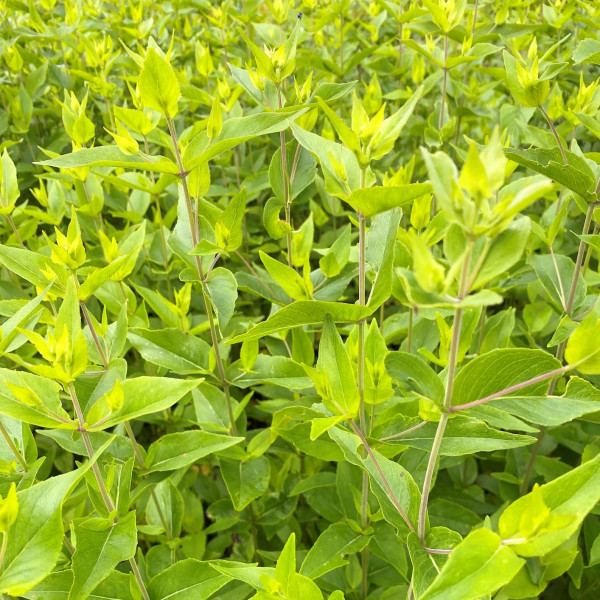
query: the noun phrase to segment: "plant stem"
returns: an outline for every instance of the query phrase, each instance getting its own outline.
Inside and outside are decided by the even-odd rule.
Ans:
[[[109,362],[104,349],[92,323],[91,317],[85,304],[84,301],[80,301],[80,307],[93,339],[95,345],[97,349],[99,354],[105,370],[109,369],[108,368]]]
[[[145,462],[138,443],[129,421],[125,421],[125,428],[128,436],[132,444],[137,461],[141,469],[145,469]],[[169,540],[172,539],[172,534],[169,527],[155,492],[151,486],[150,490],[150,494],[158,513],[162,525]]]
[[[156,213],[158,220],[163,256],[163,265],[164,265],[168,294],[171,301],[174,299],[172,287],[168,270],[169,269],[167,244],[164,232],[164,229],[162,213],[159,196],[158,194],[150,194],[155,197]],[[149,155],[149,147],[147,137],[148,136],[144,135],[144,145],[145,153]],[[149,172],[153,187],[155,184],[155,176],[153,171]]]
[[[7,213],[6,218],[18,242],[21,246],[21,247],[25,248],[25,245],[20,235],[12,217],[9,213],[8,215]]]
[[[429,421],[423,421],[407,429],[400,432],[380,439],[381,443],[382,442],[398,438],[421,428],[426,425]]]
[[[458,412],[464,410],[480,405],[492,400],[497,399],[535,384],[558,377],[562,375],[574,367],[569,366],[561,367],[530,379],[489,395],[483,398],[464,404],[452,406],[448,409],[450,413]]]
[[[573,306],[574,299],[577,287],[577,283],[583,262],[585,251],[585,244],[584,240],[580,240],[580,242],[576,259],[574,272],[570,290],[566,306],[566,312],[568,316],[571,313]],[[595,204],[589,204],[587,211],[582,232],[582,236],[588,235],[595,207]]]
[[[2,538],[2,544],[0,550],[0,566],[2,565],[6,551],[8,542],[8,531],[2,533],[3,540]]]
[[[290,182],[287,167],[287,155],[285,139],[285,132],[281,130],[280,135],[281,167],[282,171],[284,197],[285,219],[289,229],[286,234],[287,258],[288,266],[292,267],[293,263],[292,258],[292,243],[291,220]],[[283,105],[281,91],[281,83],[279,83],[277,87],[279,108],[281,109]]]
[[[365,343],[365,320],[361,319],[358,324],[358,348],[357,381],[360,401],[359,408],[359,416],[361,437],[365,437],[367,431],[364,396]],[[358,211],[359,229],[359,305],[364,306],[366,302],[366,295],[365,291],[366,283],[365,269],[366,257],[366,220],[361,211]],[[361,503],[361,525],[364,530],[368,525],[368,498],[369,488],[368,475],[363,469],[362,478]],[[361,554],[361,566],[362,570],[361,589],[363,598],[367,597],[368,571],[368,552],[365,548]],[[364,168],[361,174],[361,187],[364,186]]]
[[[585,252],[585,241],[582,239],[579,244],[575,267],[568,297],[565,308],[565,312],[569,317],[572,310],[577,286],[578,278],[581,270]],[[546,427],[541,427],[537,435],[537,439],[530,456],[520,488],[521,496],[528,490],[535,463],[546,431]],[[582,231],[582,237],[588,234],[594,212],[595,204],[590,204],[588,207]],[[566,348],[567,340],[563,340],[557,347],[556,358],[562,362]],[[558,379],[554,379],[550,384],[548,391],[548,395],[552,395],[555,391]],[[600,177],[595,189],[596,196],[600,191]]]
[[[591,258],[593,249],[591,245],[588,248],[582,269],[582,275],[585,277]],[[592,235],[597,235],[599,230],[598,225],[595,225],[593,230]]]
[[[418,520],[418,536],[421,544],[424,545],[425,539],[425,530],[428,500],[442,442],[445,429],[449,418],[455,373],[456,369],[462,324],[463,308],[457,308],[454,315],[453,326],[448,366],[446,387],[443,408],[431,451],[424,480]],[[469,268],[473,245],[473,241],[469,239],[463,262],[459,283],[458,297],[461,301],[468,294]]]
[[[0,432],[6,441],[11,450],[25,472],[28,470],[28,465],[25,459],[14,442],[10,437],[8,432],[2,423],[0,423]]]
[[[410,531],[414,531],[414,528],[407,515],[393,491],[389,482],[380,466],[370,445],[358,426],[352,419],[349,422],[356,435],[360,438],[361,442],[367,453],[372,460],[390,500],[406,524]]]
[[[68,383],[67,388],[71,398],[79,424],[79,428],[86,450],[89,459],[92,460],[94,452],[88,433],[84,428],[84,418],[81,408],[73,383]],[[95,478],[106,508],[109,513],[115,512],[115,505],[107,490],[98,466],[97,462],[93,462],[92,469]],[[135,557],[129,559],[129,563],[136,579],[144,600],[151,600],[143,582]],[[115,524],[118,519],[118,514],[115,514]]]
[[[445,33],[444,38],[444,50],[443,73],[442,91],[439,124],[438,130],[441,131],[444,123],[444,118],[445,108],[447,89],[447,79],[448,71],[447,67],[448,49],[448,35],[449,34]]]
[[[551,119],[546,111],[542,105],[539,105],[539,108],[546,120],[555,138],[565,164],[568,164],[568,159],[564,148],[557,131]]]
[[[236,436],[237,432],[229,387],[219,345],[212,309],[205,287],[205,280],[202,267],[201,258],[195,255],[195,262],[199,278],[205,309],[209,323],[210,333],[221,384],[225,396],[230,426],[230,431],[231,435]],[[179,171],[179,175],[182,185],[191,232],[193,243],[195,247],[199,242],[198,228],[194,226],[196,222],[198,215],[194,215],[191,199],[187,183],[187,173],[183,166],[181,155],[179,149],[177,136],[172,119],[167,116],[167,122],[172,142],[174,152]]]
[[[473,23],[472,22],[471,36],[473,37],[475,32],[476,20],[477,20],[478,4],[479,0],[475,0],[474,6]]]

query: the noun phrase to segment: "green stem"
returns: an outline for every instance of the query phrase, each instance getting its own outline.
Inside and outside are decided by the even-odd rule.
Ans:
[[[138,443],[129,421],[125,421],[125,426],[127,434],[132,444],[137,461],[141,469],[145,470],[145,462]],[[151,486],[150,490],[150,494],[158,513],[162,525],[168,539],[171,540],[173,536],[170,529],[155,492]]]
[[[10,437],[8,432],[2,423],[0,423],[0,432],[5,439],[11,450],[17,459],[24,471],[27,472],[28,466],[26,461],[23,456],[14,442]]]
[[[358,324],[358,347],[357,380],[359,395],[359,412],[360,432],[363,439],[367,434],[367,429],[365,409],[364,392],[365,348],[365,319],[361,319]],[[358,211],[359,231],[359,274],[358,279],[359,295],[358,304],[364,306],[366,302],[366,219],[360,210]],[[361,503],[361,526],[364,530],[368,525],[368,499],[369,487],[368,474],[363,469],[362,478]],[[361,567],[362,571],[361,584],[362,597],[366,598],[368,590],[368,565],[369,559],[368,550],[364,549],[361,554]],[[361,169],[360,187],[364,188],[366,171]]]
[[[542,426],[537,435],[537,439],[530,456],[520,488],[521,496],[528,490],[537,457],[547,428]],[[585,241],[582,239],[579,244],[575,267],[565,310],[568,317],[572,310],[578,279],[581,269],[585,253]],[[582,231],[582,237],[588,234],[592,219],[595,205],[591,203],[588,207]],[[557,347],[556,358],[562,362],[566,348],[567,340],[563,340]],[[548,389],[548,395],[552,395],[555,390],[559,379],[553,379]],[[595,191],[596,195],[600,192],[600,180],[599,178]]]
[[[225,395],[228,414],[230,425],[230,434],[237,437],[237,429],[234,416],[229,386],[223,361],[221,356],[211,303],[206,292],[204,275],[200,256],[195,256],[195,262],[200,282],[205,309],[209,323],[210,333],[221,384]],[[172,119],[167,116],[167,122],[172,142],[174,152],[179,171],[179,175],[182,185],[191,232],[193,243],[195,247],[199,242],[199,238],[198,227],[193,226],[197,219],[197,213],[195,219],[190,195],[187,183],[187,173],[183,166],[181,155],[179,149],[177,136]]]
[[[93,325],[92,320],[84,301],[80,301],[80,307],[93,339],[95,345],[97,349],[99,354],[105,370],[108,370],[109,361],[105,351],[97,334]]]
[[[155,199],[156,212],[159,226],[163,256],[163,263],[165,271],[168,295],[171,301],[174,299],[172,287],[168,270],[169,269],[167,244],[164,230],[162,211],[158,194],[151,194]],[[144,135],[144,145],[145,153],[149,155],[149,147],[147,137],[148,136]],[[153,188],[155,184],[155,176],[153,171],[149,172]]]
[[[471,34],[472,38],[474,36],[476,23],[477,18],[478,6],[479,0],[475,0],[474,5],[473,21],[472,25]]]
[[[25,245],[20,235],[12,217],[9,213],[6,217],[6,218],[18,242],[21,246],[21,247],[25,248]]]
[[[452,396],[454,380],[457,363],[462,324],[463,308],[457,308],[454,315],[452,336],[448,366],[446,387],[442,411],[430,454],[424,481],[418,520],[418,536],[421,544],[424,545],[425,539],[425,530],[428,500],[443,438],[448,419]],[[463,262],[459,283],[458,297],[461,301],[467,294],[469,289],[468,284],[469,278],[468,276],[473,244],[471,239],[468,244]]]
[[[86,452],[91,462],[94,452],[88,433],[84,428],[84,417],[81,408],[73,383],[68,383],[67,388],[70,395],[79,424],[79,429],[86,448]],[[98,466],[97,462],[93,461],[92,470],[105,505],[108,512],[111,513],[115,511],[115,505],[107,490]],[[129,562],[141,592],[144,600],[151,600],[143,581],[137,564],[135,558],[130,558]],[[118,514],[115,514],[115,524],[118,520]]]
[[[546,111],[542,105],[539,105],[539,108],[546,120],[551,130],[551,131],[555,138],[563,160],[564,164],[568,164],[568,159],[564,148],[557,131],[551,119]]]
[[[443,74],[442,89],[441,102],[439,124],[438,130],[441,131],[444,123],[444,119],[445,107],[447,91],[447,79],[448,71],[447,67],[448,49],[448,35],[449,34],[445,33],[444,38],[444,47]]]
[[[288,266],[292,267],[293,263],[292,256],[292,243],[291,220],[290,180],[287,168],[287,156],[285,138],[285,131],[280,131],[280,141],[281,163],[283,184],[285,219],[288,226],[288,230],[286,234],[287,258]],[[281,83],[279,83],[277,87],[279,109],[283,107],[281,91]]]
[[[414,528],[411,522],[395,494],[376,457],[366,438],[361,431],[358,425],[351,419],[349,422],[353,430],[360,440],[369,457],[370,457],[381,479],[381,481],[391,502],[401,516],[410,531],[414,531]]]
[[[593,250],[593,247],[589,244],[588,248],[582,269],[582,275],[585,277],[590,262]],[[596,223],[593,230],[592,235],[597,235],[599,230],[599,228],[597,224]]]
[[[3,536],[2,543],[0,550],[0,566],[2,565],[6,551],[8,542],[8,532],[3,532]]]
[[[409,308],[408,322],[407,339],[407,353],[411,353],[412,340],[413,320],[414,312],[412,308],[413,307]]]

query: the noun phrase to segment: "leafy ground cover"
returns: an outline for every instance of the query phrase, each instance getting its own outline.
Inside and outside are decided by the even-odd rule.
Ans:
[[[600,573],[600,388],[600,307],[598,303],[600,234],[599,5],[593,1],[451,0],[206,2],[202,1],[8,0],[1,3],[0,172],[0,595],[43,600],[344,600],[597,599]]]

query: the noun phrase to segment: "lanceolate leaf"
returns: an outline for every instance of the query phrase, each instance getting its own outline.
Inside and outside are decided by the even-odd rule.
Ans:
[[[512,579],[524,563],[509,547],[502,546],[501,537],[485,528],[473,531],[455,548],[439,574],[420,599],[425,600],[476,600],[488,594],[492,594]]]
[[[87,416],[87,421],[90,426],[101,421],[100,428],[105,429],[129,420],[164,410],[172,406],[201,383],[203,379],[188,381],[171,378],[151,377],[140,377],[132,379],[128,379],[122,383],[123,395],[123,403],[120,409],[116,410],[105,420],[107,409],[104,398],[99,400],[92,408]]]
[[[281,309],[264,322],[257,325],[246,333],[236,336],[228,341],[228,343],[237,343],[245,340],[258,339],[280,331],[304,325],[322,323],[329,314],[335,322],[340,323],[356,322],[370,314],[371,310],[367,307],[342,303],[318,301],[297,301]]]
[[[69,595],[69,600],[82,600],[88,597],[101,581],[111,573],[119,563],[134,556],[137,544],[137,536],[135,512],[131,512],[114,523],[110,517],[106,519],[93,517],[80,519],[75,522],[75,533],[77,541],[77,547],[72,558],[73,582]]]
[[[544,374],[562,366],[553,356],[540,350],[516,349],[498,349],[480,356],[467,364],[458,374],[455,381],[452,399],[452,405],[464,404],[480,399],[537,376]],[[540,381],[510,395],[528,395],[535,396],[547,389],[549,381]]]
[[[118,167],[138,169],[149,171],[176,175],[179,171],[177,165],[169,159],[159,156],[140,156],[124,154],[117,146],[99,146],[94,148],[85,148],[56,158],[40,161],[39,165],[50,167],[65,169],[83,167]]]
[[[505,150],[506,157],[536,172],[546,176],[576,193],[588,202],[596,202],[596,196],[595,191],[596,179],[591,168],[583,158],[566,150],[568,164],[565,165],[558,148],[548,149],[542,148],[519,150],[510,148]]]
[[[415,199],[426,194],[431,192],[432,188],[430,184],[426,183],[416,183],[399,186],[388,186],[390,187],[379,186],[354,190],[347,201],[357,212],[361,212],[366,217],[373,217],[378,214],[394,208],[400,208],[407,205]]]
[[[0,570],[0,592],[14,596],[19,596],[33,587],[50,573],[59,558],[63,535],[62,506],[66,498],[90,466],[89,463],[80,469],[48,479],[18,493],[19,512],[8,539],[7,547]]]
[[[197,430],[175,433],[166,435],[149,447],[146,463],[149,472],[175,470],[189,465],[206,456],[218,452],[243,441],[243,438],[220,435]]]
[[[148,591],[152,600],[206,600],[227,583],[232,578],[219,572],[207,563],[191,558],[180,561],[164,570],[150,581]]]

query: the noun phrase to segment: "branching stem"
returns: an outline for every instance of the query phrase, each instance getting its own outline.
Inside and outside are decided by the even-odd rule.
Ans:
[[[195,262],[199,278],[205,309],[209,323],[210,333],[220,380],[225,396],[229,420],[230,430],[231,435],[236,436],[237,432],[229,386],[224,365],[219,347],[218,338],[211,305],[204,282],[204,275],[200,256],[195,256]],[[187,182],[187,173],[184,168],[178,145],[178,141],[176,131],[172,119],[168,117],[167,122],[172,142],[174,153],[179,170],[179,175],[182,185],[191,232],[193,243],[195,247],[199,242],[198,227],[193,225],[197,222],[198,214],[194,215],[191,199]]]

